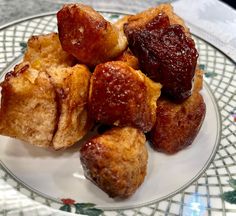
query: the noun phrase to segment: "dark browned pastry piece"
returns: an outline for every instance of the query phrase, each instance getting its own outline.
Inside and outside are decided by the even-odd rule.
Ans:
[[[85,176],[93,182],[111,197],[115,198],[126,198],[132,195],[143,182],[147,171],[147,162],[148,156],[145,144],[145,136],[140,130],[129,127],[119,128],[118,127],[110,130],[101,135],[95,137],[86,142],[82,147],[80,151],[80,158],[84,170]]]
[[[129,47],[139,61],[141,70],[154,81],[160,82],[163,86],[162,93],[169,97],[171,100],[182,101],[191,95],[192,83],[198,56],[197,50],[195,48],[195,44],[189,35],[188,30],[184,25],[183,21],[174,14],[170,5],[163,5],[156,8],[150,9],[139,14],[132,16],[128,19],[128,23],[124,25],[124,30],[128,40]]]
[[[57,14],[58,28],[59,36],[63,49],[77,58],[80,62],[92,67],[100,63],[105,62],[119,55],[126,49],[127,45],[127,40],[123,32],[123,25],[122,28],[122,32],[119,28],[121,25],[116,26],[105,20],[102,15],[101,15],[92,8],[88,6],[81,4],[66,4]]]
[[[173,154],[188,146],[192,143],[198,132],[201,126],[205,116],[206,108],[203,98],[200,93],[196,91],[186,100],[180,104],[176,104],[166,98],[162,98],[158,99],[157,104],[157,108],[156,113],[157,117],[155,125],[152,130],[150,134],[150,138],[152,145],[155,150],[163,152],[169,154]]]
[[[130,67],[126,63],[119,61],[114,61],[98,65],[95,69],[90,82],[89,103],[89,113],[93,119],[99,122],[112,125],[123,126],[130,126],[138,128],[143,131],[146,132],[150,131],[154,124],[156,119],[156,101],[160,94],[161,85],[151,80],[139,71],[137,71]]]

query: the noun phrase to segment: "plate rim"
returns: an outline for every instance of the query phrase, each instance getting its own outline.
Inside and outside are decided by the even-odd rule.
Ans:
[[[204,80],[204,87],[208,92],[212,100],[214,107],[216,111],[218,127],[217,128],[217,135],[216,142],[213,149],[211,154],[207,161],[203,167],[196,176],[193,177],[191,181],[188,182],[183,186],[168,195],[158,199],[133,206],[129,207],[102,207],[103,211],[124,210],[133,209],[141,207],[159,202],[167,199],[183,191],[195,181],[202,176],[211,164],[214,159],[218,149],[221,141],[222,127],[222,121],[220,109],[215,96],[208,84]],[[14,175],[4,164],[0,158],[0,169],[4,170],[6,174],[10,176],[15,182],[19,183],[27,190],[34,193],[38,196],[44,198],[45,200],[49,200],[59,204],[63,204],[57,199],[53,198],[34,189],[28,186]],[[39,18],[47,16],[52,16],[57,13],[54,11],[52,12],[41,13],[39,14],[25,17],[8,23],[4,25],[0,26],[0,31],[28,20]],[[230,60],[233,65],[235,62],[232,58],[222,51],[216,47],[211,43],[197,35],[193,34],[193,35],[211,46],[225,56],[229,60]],[[98,12],[121,14],[121,15],[132,14],[132,13],[124,11],[118,10],[112,10],[106,9],[108,10],[99,9]],[[19,58],[23,56],[21,55],[15,57],[13,61],[12,61],[1,71],[1,75],[5,74],[7,68],[8,68]],[[38,202],[47,206],[52,206],[43,203],[36,200]],[[28,196],[31,200],[35,200],[30,197]]]

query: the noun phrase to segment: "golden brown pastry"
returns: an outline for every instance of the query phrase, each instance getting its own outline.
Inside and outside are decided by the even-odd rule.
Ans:
[[[74,58],[65,53],[61,47],[57,34],[53,33],[48,35],[34,36],[30,39],[28,48],[24,58],[24,62],[16,66],[14,70],[6,75],[5,79],[2,83],[2,94],[0,114],[0,134],[18,138],[30,143],[43,147],[47,147],[51,146],[55,149],[66,148],[72,145],[83,137],[87,133],[91,126],[91,122],[87,113],[87,103],[90,77],[90,73],[87,67],[83,65],[70,66],[74,64]]]
[[[169,154],[173,154],[186,147],[192,143],[198,132],[204,119],[206,110],[206,106],[204,102],[203,97],[196,91],[186,100],[180,104],[176,104],[165,98],[161,98],[157,100],[156,118],[157,117],[155,125],[150,133],[150,137],[152,145],[155,150],[163,152]]]
[[[163,85],[162,92],[166,96],[172,100],[178,101],[182,101],[186,99],[191,95],[192,83],[197,62],[198,53],[195,47],[195,44],[187,30],[182,19],[178,18],[178,16],[174,14],[171,5],[162,5],[155,8],[150,9],[139,14],[130,17],[124,26],[124,30],[128,40],[129,47],[133,54],[138,58],[141,70],[150,78],[155,81],[159,82]]]
[[[94,120],[107,124],[113,124],[119,126],[130,126],[138,128],[145,132],[150,131],[155,122],[156,116],[156,101],[160,94],[161,85],[152,81],[139,71],[137,71],[130,67],[125,62],[114,61],[98,65],[95,69],[91,79],[89,98],[89,113]]]
[[[57,14],[59,36],[63,49],[77,58],[80,62],[85,64],[89,66],[94,66],[100,63],[105,62],[119,55],[126,49],[127,45],[127,40],[123,32],[109,22],[104,19],[100,14],[90,7],[82,4],[66,4]]]
[[[85,176],[93,182],[111,197],[124,198],[131,196],[143,182],[146,175],[148,154],[145,144],[145,136],[140,130],[129,127],[122,128],[114,128],[101,135],[95,137],[86,142],[82,147],[80,151],[80,157],[82,165],[84,169]]]

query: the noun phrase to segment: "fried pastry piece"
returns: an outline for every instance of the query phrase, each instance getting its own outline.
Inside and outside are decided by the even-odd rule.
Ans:
[[[157,102],[156,117],[157,117],[155,125],[150,133],[150,137],[152,145],[155,150],[163,152],[169,154],[173,154],[188,146],[192,143],[198,132],[200,128],[205,116],[206,108],[203,98],[198,92],[194,92],[191,96],[181,104],[177,104],[165,98],[160,98]]]
[[[170,16],[170,12],[165,12],[162,7],[150,10],[134,16],[129,19],[127,24],[124,27],[126,35],[128,39],[129,47],[139,61],[141,70],[148,76],[155,81],[160,82],[163,86],[162,93],[172,99],[181,101],[187,98],[191,95],[192,83],[196,66],[198,55],[194,42],[181,24],[171,24],[174,23],[183,23],[178,20],[174,22],[172,18],[177,16],[175,15]]]
[[[90,73],[86,67],[81,65],[77,65],[71,68],[52,68],[47,72],[39,71],[32,68],[29,63],[24,62],[17,66],[14,71],[7,74],[5,79],[1,85],[2,89],[2,93],[0,115],[0,134],[20,139],[35,145],[42,147],[47,147],[51,146],[55,149],[67,148],[82,138],[88,131],[91,127],[91,122],[88,117],[87,112],[87,102]]]
[[[100,14],[90,7],[82,4],[66,4],[57,14],[59,36],[63,49],[77,58],[80,62],[85,64],[89,66],[94,66],[102,62],[105,62],[119,55],[126,49],[127,45],[127,40],[123,32],[123,27],[121,32],[118,27],[113,25],[109,22],[104,19]]]
[[[91,79],[89,98],[89,112],[92,118],[93,118],[97,121],[107,124],[113,124],[119,126],[130,126],[138,128],[145,132],[150,131],[154,124],[156,116],[155,112],[156,108],[156,101],[160,94],[161,85],[152,81],[139,71],[137,71],[127,65],[125,62],[114,61],[98,65],[95,69]]]
[[[118,56],[115,60],[124,62],[129,66],[136,70],[139,70],[139,64],[138,60],[128,48],[127,50],[123,52],[120,56]]]
[[[145,136],[140,130],[129,127],[125,127],[123,128],[114,128],[108,131],[103,134],[93,138],[86,142],[82,147],[80,151],[80,157],[84,172],[86,177],[94,183],[111,197],[122,198],[126,198],[132,195],[143,182],[146,175],[148,154],[145,144]]]
[[[92,125],[87,115],[87,106],[88,90],[90,77],[90,73],[86,66],[80,65],[76,65],[72,68],[76,61],[74,57],[66,53],[62,48],[57,33],[52,33],[47,35],[34,36],[29,39],[27,51],[24,57],[25,61],[29,61],[34,68],[40,71],[46,71],[49,76],[50,80],[54,87],[56,95],[57,109],[58,112],[57,117],[58,125],[54,132],[54,136],[52,140],[52,144],[53,148],[57,149],[69,147],[84,136]]]
[[[74,58],[65,53],[62,49],[57,35],[53,33],[48,35],[34,36],[29,41],[29,45],[24,60],[26,61],[16,66],[14,70],[8,74],[2,84],[2,97],[0,113],[0,134],[6,135],[17,138],[42,147],[46,147],[51,146],[55,149],[66,148],[72,145],[83,137],[88,131],[92,124],[87,114],[87,103],[90,77],[90,73],[87,67],[83,65],[76,65],[72,67]]]
[[[16,66],[14,70],[6,75],[5,80],[1,83],[2,91],[0,115],[0,134],[20,139],[41,147],[46,147],[50,146],[53,137],[57,122],[57,111],[56,96],[54,88],[49,79],[48,75],[44,72],[39,73],[39,71],[32,69],[29,63],[23,63]]]

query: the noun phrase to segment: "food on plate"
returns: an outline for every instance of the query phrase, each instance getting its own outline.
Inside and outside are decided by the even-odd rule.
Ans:
[[[70,146],[83,137],[87,133],[91,126],[91,122],[87,112],[87,102],[90,76],[90,72],[86,66],[77,64],[71,68],[73,60],[61,48],[58,43],[59,41],[57,35],[53,33],[48,35],[35,36],[29,40],[29,47],[24,58],[25,61],[16,66],[13,71],[6,74],[5,79],[1,84],[2,92],[0,115],[0,132],[1,134],[17,138],[41,147],[47,147],[51,146],[55,149],[65,148]],[[47,53],[46,50],[52,50],[52,53]]]
[[[173,154],[188,146],[192,143],[198,132],[200,128],[205,116],[206,108],[203,98],[200,93],[196,91],[187,99],[181,104],[177,104],[165,98],[160,98],[157,102],[156,117],[156,121],[155,125],[150,133],[150,140],[154,149],[169,154]]]
[[[82,4],[67,4],[57,13],[58,29],[59,33],[53,33],[45,35],[33,36],[29,39],[26,52],[21,63],[15,66],[14,70],[6,74],[4,81],[0,84],[1,90],[0,125],[0,134],[20,139],[41,147],[51,147],[57,150],[66,148],[74,144],[86,135],[92,127],[94,122],[103,123],[97,128],[98,135],[91,138],[82,145],[80,151],[80,158],[86,177],[93,182],[111,197],[118,198],[126,198],[132,195],[143,182],[146,175],[148,155],[145,143],[146,139],[144,133],[148,132],[149,137],[154,149],[168,154],[173,154],[190,145],[196,136],[204,119],[206,108],[203,98],[199,92],[203,85],[203,71],[196,66],[198,55],[194,42],[183,20],[174,13],[172,7],[167,3],[132,16],[126,16],[112,24],[104,19],[100,14],[90,7]],[[95,70],[92,75],[88,68]]]
[[[127,50],[126,50],[119,56],[114,60],[118,61],[122,61],[124,62],[129,66],[136,70],[139,70],[139,64],[138,60],[128,48]]]
[[[155,81],[159,82],[163,85],[162,92],[164,94],[173,100],[179,101],[183,101],[191,95],[192,83],[197,62],[198,54],[194,42],[183,26],[175,23],[182,23],[182,19],[177,19],[177,16],[173,14],[172,16],[167,14],[171,13],[161,8],[152,9],[130,17],[127,24],[124,25],[124,30],[128,40],[129,48],[139,60],[141,70],[148,76]]]
[[[119,61],[113,61],[97,65],[91,78],[89,94],[89,113],[93,119],[99,122],[107,124],[113,124],[117,126],[130,126],[138,128],[144,132],[150,131],[154,124],[156,119],[156,101],[160,95],[161,85],[151,80],[139,71],[129,67],[126,63]]]
[[[116,127],[108,131],[89,140],[81,147],[80,152],[81,156],[80,157],[82,165],[84,170],[85,176],[93,182],[111,197],[122,198],[126,198],[132,195],[143,182],[146,175],[148,154],[145,144],[145,136],[140,130],[129,127],[120,128]]]
[[[95,66],[100,63],[105,62],[119,55],[126,49],[127,45],[127,40],[123,32],[123,28],[120,28],[121,24],[118,24],[117,27],[104,19],[102,15],[101,15],[92,8],[88,6],[81,4],[66,4],[57,14],[59,36],[63,49],[74,56],[78,59],[80,63],[83,63],[91,67]]]

